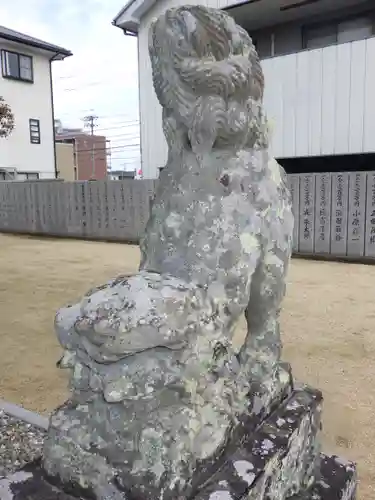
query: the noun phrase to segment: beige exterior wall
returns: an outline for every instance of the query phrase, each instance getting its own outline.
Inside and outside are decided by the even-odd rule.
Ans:
[[[73,144],[63,143],[56,143],[56,158],[57,164],[58,178],[67,181],[72,181],[76,180],[75,176],[74,153],[74,149]]]

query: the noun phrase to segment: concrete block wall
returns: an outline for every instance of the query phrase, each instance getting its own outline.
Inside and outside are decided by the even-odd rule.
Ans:
[[[137,243],[143,232],[150,213],[150,204],[157,182],[153,180],[134,180],[108,181],[60,182],[54,181],[32,182],[0,182],[0,232],[22,233],[55,236],[130,242]],[[348,172],[328,173],[288,174],[288,184],[291,191],[295,220],[293,248],[295,253],[338,257],[375,258],[375,172]]]
[[[149,215],[150,203],[155,187],[155,181],[149,180],[126,180],[122,181],[68,182],[0,182],[0,231],[4,232],[37,234],[55,236],[137,242],[142,234]]]

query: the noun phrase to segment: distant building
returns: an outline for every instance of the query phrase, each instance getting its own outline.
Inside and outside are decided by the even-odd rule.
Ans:
[[[56,164],[54,134],[54,120],[51,65],[53,61],[61,60],[72,55],[70,51],[13,30],[0,26],[1,73],[0,78],[0,94],[11,108],[15,119],[15,128],[9,137],[0,139],[0,180],[47,179],[54,179],[56,175]]]
[[[113,171],[108,171],[108,175],[110,180],[119,180],[130,179],[134,179],[136,175],[136,171],[135,170],[131,171],[121,170],[111,170]]]
[[[75,164],[74,151],[74,147],[72,143],[56,143],[56,156],[57,164],[58,178],[67,181],[73,181],[77,180],[77,169]]]
[[[56,144],[62,143],[71,144],[73,148],[73,152],[76,180],[80,181],[91,180],[102,180],[107,178],[107,158],[109,151],[107,148],[107,141],[105,136],[94,135],[90,135],[79,129],[68,129],[64,128],[56,129],[56,124],[55,122],[56,135],[55,133]]]

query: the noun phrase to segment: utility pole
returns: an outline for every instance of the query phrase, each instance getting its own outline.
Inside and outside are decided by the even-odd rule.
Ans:
[[[105,148],[106,159],[108,160],[107,171],[108,173],[108,170],[111,170],[112,166],[111,146],[111,141],[108,139],[106,139]],[[108,149],[107,147],[108,144]]]
[[[91,135],[94,135],[94,129],[96,126],[96,120],[99,118],[95,115],[88,115],[83,118],[83,119],[85,127],[89,128],[91,132]]]
[[[94,136],[94,129],[96,126],[96,120],[99,118],[95,115],[88,115],[83,118],[83,119],[85,127],[86,127],[90,129],[91,136],[93,136]],[[95,143],[93,137],[92,137],[91,146],[92,171],[92,179],[95,179],[96,172],[95,171]]]

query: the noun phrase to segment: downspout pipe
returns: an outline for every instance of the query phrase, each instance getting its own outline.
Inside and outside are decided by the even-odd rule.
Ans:
[[[56,58],[56,57],[60,55],[60,52],[56,52],[49,60],[49,66],[50,88],[51,96],[52,118],[53,141],[54,157],[54,164],[55,176],[56,180],[58,178],[57,159],[56,143],[55,130],[55,123],[54,102],[53,88],[52,69],[52,63]]]

